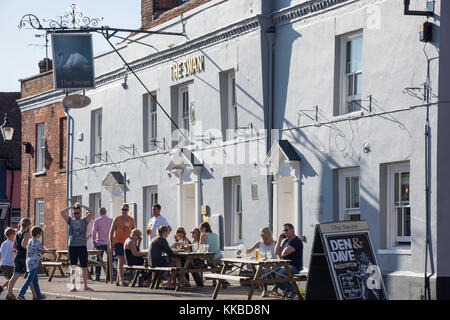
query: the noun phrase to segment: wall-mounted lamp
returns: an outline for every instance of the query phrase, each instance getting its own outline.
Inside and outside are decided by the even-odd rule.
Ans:
[[[5,142],[11,141],[14,133],[15,127],[16,126],[10,123],[6,113],[5,112],[4,122],[0,128],[2,135],[3,138]]]

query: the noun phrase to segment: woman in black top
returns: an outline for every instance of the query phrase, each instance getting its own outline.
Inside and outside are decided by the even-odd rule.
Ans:
[[[144,265],[144,258],[148,254],[144,252],[140,252],[140,246],[142,239],[142,232],[137,228],[132,230],[130,236],[125,240],[124,247],[126,264],[129,266],[140,265],[140,266]],[[148,281],[152,273],[148,272],[144,272],[143,274],[144,282],[143,286],[149,286]]]
[[[167,255],[169,258],[173,256],[174,251],[170,247],[168,241],[166,239],[169,233],[169,230],[167,226],[160,226],[158,229],[157,236],[153,239],[150,250],[152,267],[169,267],[170,263],[168,259],[163,254]],[[165,288],[168,289],[175,289],[175,284],[176,274],[172,272],[169,280]],[[181,267],[180,259],[172,259],[172,263],[177,267]],[[190,286],[185,276],[182,276],[182,283],[184,287]]]
[[[12,292],[15,284],[20,275],[26,272],[26,250],[28,242],[31,238],[31,235],[29,231],[31,224],[31,220],[28,218],[22,218],[20,222],[20,231],[16,233],[13,243],[13,247],[16,251],[16,255],[14,261],[14,274],[9,283],[8,288],[8,292],[6,296],[6,300],[16,300],[16,299]],[[32,292],[33,299],[37,299],[34,288],[32,284],[30,284],[30,288]]]

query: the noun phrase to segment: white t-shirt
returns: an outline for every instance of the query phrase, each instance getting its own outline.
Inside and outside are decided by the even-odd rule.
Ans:
[[[150,244],[152,240],[155,236],[156,237],[158,227],[164,225],[168,226],[169,225],[166,219],[161,215],[157,216],[159,217],[155,217],[153,216],[150,220],[148,225],[151,229],[151,231],[149,237],[149,242]]]
[[[14,266],[14,260],[15,254],[13,248],[13,241],[11,240],[7,240],[2,243],[0,251],[1,253],[1,265],[8,266]]]

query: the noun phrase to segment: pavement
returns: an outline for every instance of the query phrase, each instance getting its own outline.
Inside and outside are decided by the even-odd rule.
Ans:
[[[205,281],[205,287],[197,287],[191,279],[191,288],[180,288],[179,291],[160,289],[152,289],[145,287],[131,287],[131,282],[128,287],[120,287],[110,283],[105,283],[104,276],[101,281],[88,281],[88,286],[96,291],[85,291],[69,292],[69,278],[55,275],[51,282],[48,281],[48,277],[44,275],[39,275],[39,283],[41,292],[47,296],[47,300],[211,300],[214,289],[211,281]],[[231,282],[232,285],[226,288],[221,288],[217,300],[246,300],[250,286],[241,286],[236,282]],[[260,298],[261,290],[255,288],[252,300],[279,300],[283,298],[269,296],[271,297]],[[17,295],[25,279],[21,276],[15,284],[14,294]],[[29,289],[25,297],[27,300],[31,300],[31,293]],[[0,300],[4,300],[6,295],[5,290],[0,296]],[[269,285],[269,289],[273,288]]]

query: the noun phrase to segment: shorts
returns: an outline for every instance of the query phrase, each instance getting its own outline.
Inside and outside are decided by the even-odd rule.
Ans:
[[[83,269],[84,268],[88,266],[88,256],[87,247],[85,246],[69,246],[69,255],[70,265],[74,266],[78,264],[78,260],[80,261],[80,265]]]
[[[21,274],[26,272],[26,258],[24,258],[16,257],[14,260],[14,273]]]
[[[116,256],[124,256],[124,245],[121,243],[117,243],[115,244],[114,245],[114,252]]]
[[[6,279],[9,280],[12,278],[14,272],[14,268],[13,266],[9,266],[3,265],[1,266],[2,272],[3,274]]]

